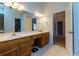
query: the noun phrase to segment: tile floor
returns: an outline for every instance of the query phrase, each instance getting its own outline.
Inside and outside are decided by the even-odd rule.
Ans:
[[[34,53],[32,53],[32,56],[69,56],[68,52],[67,52],[66,48],[61,47],[56,45],[51,45],[49,44],[44,47],[40,49],[38,49],[40,50]]]

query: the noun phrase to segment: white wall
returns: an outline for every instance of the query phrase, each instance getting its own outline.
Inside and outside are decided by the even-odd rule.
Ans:
[[[43,2],[23,2],[24,8],[25,6],[25,11],[33,13],[36,12],[40,12],[41,14],[42,10],[42,6],[43,8],[42,3]]]
[[[39,30],[44,31],[49,31],[49,23],[48,18],[44,16],[45,17],[39,17],[41,18],[37,17],[37,31],[41,31]]]
[[[66,8],[65,11],[65,17],[66,15],[65,19],[65,23],[66,29],[65,27],[66,39],[65,37],[66,41],[66,47],[70,55],[74,54],[73,53],[73,42],[72,33],[68,33],[71,32],[73,32],[72,27],[72,3],[69,3]]]
[[[43,3],[44,7],[43,5],[43,10],[45,14],[48,13],[46,14],[50,13],[54,13],[59,12],[65,10],[65,8],[68,3],[69,2],[47,2]]]
[[[49,44],[53,44],[53,18],[52,20],[53,16],[52,14],[49,14],[45,16],[40,18],[37,18],[37,30],[40,31],[38,30],[46,31],[50,32],[49,39]]]

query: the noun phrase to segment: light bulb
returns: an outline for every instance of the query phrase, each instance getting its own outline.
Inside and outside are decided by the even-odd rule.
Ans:
[[[11,7],[15,9],[17,9],[19,7],[19,3],[14,2],[12,6]]]
[[[24,10],[24,6],[22,5],[20,5],[18,9],[19,10]]]

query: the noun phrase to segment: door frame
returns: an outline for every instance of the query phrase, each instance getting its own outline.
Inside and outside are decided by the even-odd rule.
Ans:
[[[57,22],[59,22],[57,21],[57,22],[54,20],[56,13],[64,12],[65,13],[65,10],[60,11],[53,14],[53,42],[55,40],[55,37],[57,35]],[[65,38],[65,28],[66,26],[65,26],[65,16],[64,16],[64,24],[63,25],[64,28],[63,28],[63,36],[64,36],[64,38]],[[65,39],[65,47],[66,47],[66,39]],[[56,31],[56,32],[54,32],[54,29],[56,29],[55,31]],[[55,21],[56,23],[54,23]],[[54,34],[54,33],[56,33]],[[55,27],[56,26],[56,27]]]

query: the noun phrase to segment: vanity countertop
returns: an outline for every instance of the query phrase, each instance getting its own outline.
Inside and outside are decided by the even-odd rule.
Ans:
[[[13,36],[12,33],[6,33],[0,34],[0,42],[9,41],[7,40],[12,40],[24,37],[28,36],[35,35],[43,33],[47,33],[45,32],[41,32],[35,31],[32,31],[28,32],[18,32],[14,33],[17,34]]]

